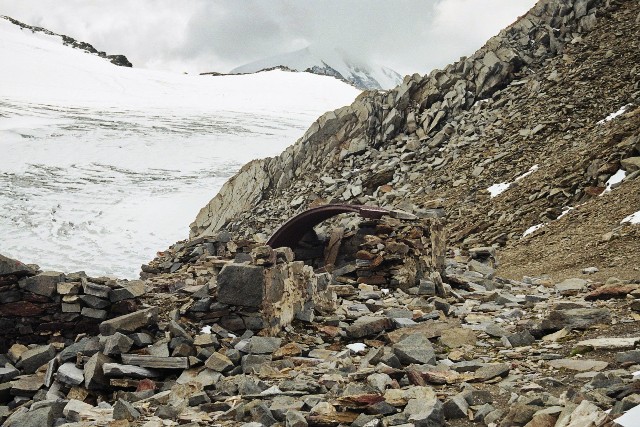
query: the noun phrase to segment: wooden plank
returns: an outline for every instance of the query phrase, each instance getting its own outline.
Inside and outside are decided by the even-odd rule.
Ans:
[[[187,369],[189,365],[187,357],[159,357],[148,355],[122,354],[122,360],[124,364],[132,365],[149,368],[164,369]]]

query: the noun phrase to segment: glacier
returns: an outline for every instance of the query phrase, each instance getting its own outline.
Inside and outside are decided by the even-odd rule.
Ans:
[[[299,138],[320,114],[352,102],[360,91],[331,77],[276,71],[240,76],[198,76],[116,66],[101,58],[62,44],[59,37],[28,31],[0,18],[0,54],[4,58],[0,72],[0,254],[39,264],[43,270],[52,269],[69,272],[83,270],[89,274],[136,278],[140,265],[151,259],[157,251],[188,236],[188,226],[197,212],[244,163],[256,158],[276,155]]]

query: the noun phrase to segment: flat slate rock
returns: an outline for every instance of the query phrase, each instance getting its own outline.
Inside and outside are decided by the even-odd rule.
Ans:
[[[64,281],[64,274],[59,272],[49,271],[38,274],[37,276],[29,277],[20,282],[20,287],[35,294],[48,297],[52,297],[55,292],[56,292],[58,283]]]
[[[255,336],[250,338],[249,342],[250,344],[249,351],[253,354],[271,354],[277,350],[281,346],[282,340],[281,338],[273,337],[267,337]]]
[[[156,378],[160,376],[159,372],[154,370],[143,367],[132,365],[121,364],[117,363],[103,363],[103,372],[105,376],[110,377],[120,377],[143,378]]]
[[[491,363],[483,366],[475,371],[474,376],[474,381],[484,382],[499,377],[506,377],[510,371],[510,364],[506,363]]]
[[[558,369],[566,369],[578,371],[582,372],[591,371],[602,371],[608,366],[607,362],[595,360],[587,359],[557,359],[546,362],[552,367]]]
[[[440,337],[442,332],[451,328],[460,326],[460,322],[455,319],[447,319],[443,321],[437,320],[429,320],[419,323],[415,326],[411,327],[403,328],[393,331],[387,333],[387,336],[391,343],[397,343],[405,337],[412,334],[419,333],[429,339]]]
[[[187,357],[158,357],[147,355],[122,354],[122,360],[124,364],[138,366],[147,368],[166,369],[187,369],[189,365]]]
[[[54,417],[54,407],[41,407],[39,408],[23,412],[17,412],[7,420],[3,426],[8,427],[40,427],[53,425]],[[0,412],[0,420],[2,415]]]
[[[20,362],[18,367],[20,367],[28,374],[34,373],[39,367],[45,364],[55,357],[56,353],[54,346],[50,344],[48,345],[39,346],[27,350],[22,353]]]
[[[596,300],[611,299],[615,298],[619,299],[626,298],[627,295],[639,288],[639,286],[632,284],[628,285],[620,284],[614,284],[610,285],[605,285],[598,288],[586,295],[584,299],[588,301],[591,300]]]
[[[627,350],[635,348],[640,342],[640,337],[631,337],[627,338],[600,338],[592,339],[581,341],[576,344],[576,347],[584,346],[587,347],[591,347],[596,350],[600,349],[619,350]]]
[[[423,334],[417,333],[405,337],[400,341],[393,345],[393,351],[400,361],[402,363],[406,365],[414,363],[419,364],[435,364],[435,353],[433,347],[428,339]]]
[[[44,375],[33,374],[35,375],[25,375],[20,377],[16,379],[11,382],[11,394],[22,396],[25,395],[29,396],[33,396],[38,390],[44,386]]]
[[[99,325],[100,333],[105,336],[114,334],[117,332],[122,332],[126,333],[135,331],[146,326],[156,323],[158,317],[159,309],[156,307],[152,307],[107,320],[103,322]]]
[[[8,364],[3,367],[0,367],[0,383],[3,383],[11,380],[21,374],[20,373],[16,368],[9,364]]]
[[[586,280],[578,278],[571,278],[563,281],[555,285],[556,291],[562,295],[575,295],[579,292],[585,289],[587,282]]]
[[[83,370],[77,368],[73,362],[66,362],[60,366],[57,372],[56,376],[57,380],[63,383],[71,385],[78,385],[84,382],[84,375]]]
[[[389,317],[382,317],[366,316],[358,319],[346,329],[347,335],[351,338],[361,338],[367,336],[376,334],[393,328],[393,323]]]
[[[609,310],[604,308],[571,308],[569,309],[557,309],[552,311],[547,318],[542,323],[542,328],[546,330],[559,330],[564,328],[569,329],[586,329],[597,324],[611,324],[611,314]]]
[[[440,340],[442,344],[450,348],[458,348],[466,345],[470,345],[472,346],[476,344],[477,337],[474,331],[469,328],[452,328],[444,330],[441,335]]]
[[[615,360],[619,363],[625,363],[640,364],[640,350],[633,350],[625,352],[620,352],[615,356]]]

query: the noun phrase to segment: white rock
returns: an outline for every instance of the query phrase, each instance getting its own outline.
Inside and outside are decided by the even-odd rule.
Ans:
[[[348,344],[346,347],[353,352],[357,354],[360,353],[364,352],[367,346],[363,343],[351,343],[353,344]]]
[[[569,422],[565,427],[580,427],[599,426],[603,424],[607,417],[607,415],[594,404],[584,399],[573,412],[570,417]]]
[[[82,414],[91,411],[94,407],[91,405],[75,399],[71,399],[63,409],[63,413],[66,418],[71,421],[82,421]]]

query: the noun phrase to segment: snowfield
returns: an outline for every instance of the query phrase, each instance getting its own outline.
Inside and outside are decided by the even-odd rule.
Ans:
[[[0,54],[4,59],[0,71],[0,253],[27,262],[38,263],[42,269],[53,269],[67,272],[84,270],[89,274],[135,278],[141,265],[172,243],[188,236],[188,226],[202,206],[213,197],[225,180],[251,159],[275,155],[299,138],[320,114],[352,102],[359,91],[331,77],[276,71],[244,76],[194,76],[115,66],[102,58],[62,45],[60,38],[24,30],[0,18]]]

